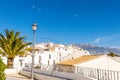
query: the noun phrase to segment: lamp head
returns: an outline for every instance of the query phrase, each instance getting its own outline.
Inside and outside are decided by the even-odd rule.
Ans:
[[[33,31],[37,30],[37,26],[38,27],[36,23],[33,23],[32,28],[32,30],[35,30]]]

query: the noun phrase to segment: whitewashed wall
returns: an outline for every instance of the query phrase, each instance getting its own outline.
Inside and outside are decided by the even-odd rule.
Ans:
[[[102,56],[100,57],[96,59],[95,59],[85,62],[78,64],[74,65],[76,66],[85,67],[92,68],[103,69],[107,70],[120,71],[120,63],[105,56]]]
[[[7,65],[7,58],[5,57],[1,57],[3,62]]]

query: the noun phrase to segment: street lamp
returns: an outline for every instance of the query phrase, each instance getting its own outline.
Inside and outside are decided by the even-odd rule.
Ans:
[[[34,80],[34,74],[33,76],[34,72],[34,59],[35,47],[35,33],[37,29],[37,27],[38,27],[36,23],[33,23],[32,27],[33,33],[33,46],[32,59],[31,72],[31,80]]]

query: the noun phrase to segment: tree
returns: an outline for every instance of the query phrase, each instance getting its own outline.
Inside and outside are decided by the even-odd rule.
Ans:
[[[120,55],[118,54],[113,53],[115,52],[110,52],[106,55],[113,57],[120,57]]]
[[[15,57],[17,56],[24,55],[25,54],[25,50],[28,49],[26,47],[31,44],[30,42],[26,43],[24,42],[25,36],[20,36],[20,32],[14,32],[14,30],[9,31],[9,30],[6,29],[5,32],[5,37],[4,35],[0,33],[0,47],[1,49],[0,50],[1,54],[7,56],[7,66],[9,67],[13,67],[13,62]]]
[[[6,80],[6,77],[4,71],[6,67],[6,66],[2,61],[1,56],[0,59],[0,80]]]
[[[115,53],[113,52],[111,52],[107,55],[113,57],[115,56]]]

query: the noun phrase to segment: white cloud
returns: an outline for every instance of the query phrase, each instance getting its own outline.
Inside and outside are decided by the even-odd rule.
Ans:
[[[102,38],[97,38],[93,41],[96,43],[97,43],[106,39],[108,37],[100,37]]]
[[[102,42],[105,41],[109,41],[120,37],[120,34],[113,34],[113,35],[102,37],[96,38],[94,41],[94,43],[100,43],[102,40]]]
[[[33,5],[32,8],[35,8],[37,6]]]
[[[110,35],[114,38],[115,37],[120,37],[120,34],[119,34]]]
[[[41,8],[39,8],[38,11],[41,11]]]

